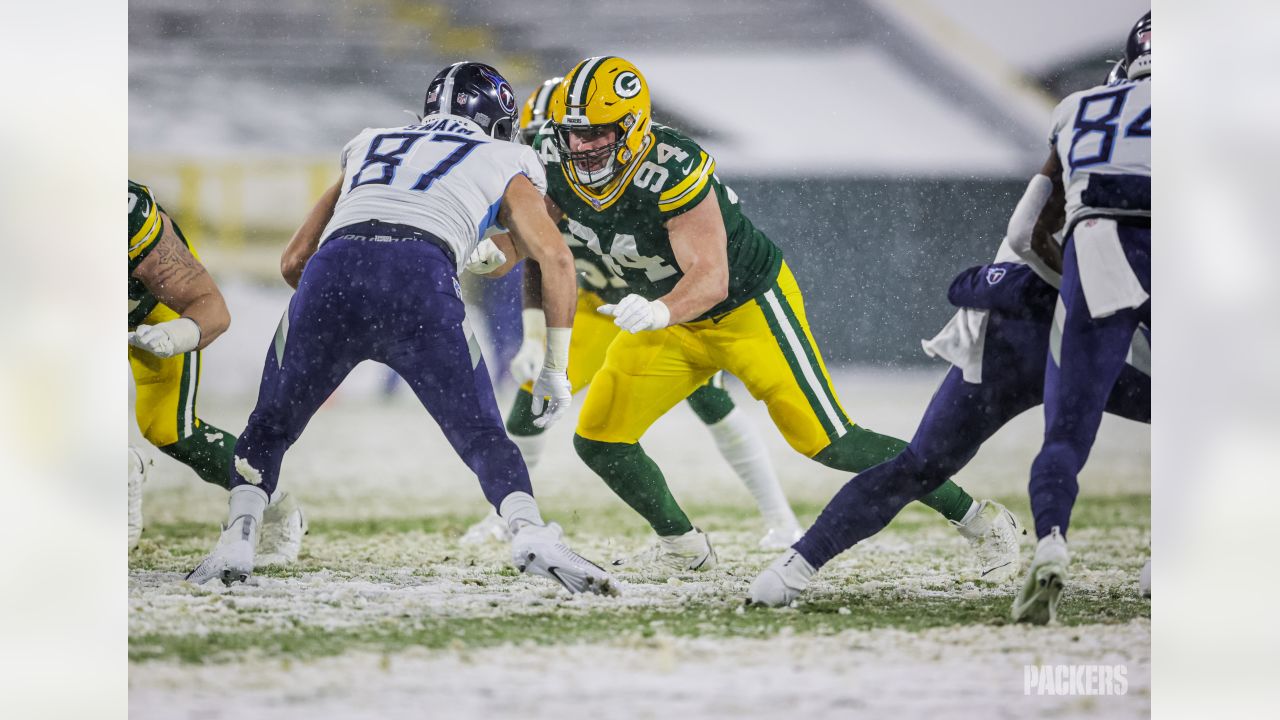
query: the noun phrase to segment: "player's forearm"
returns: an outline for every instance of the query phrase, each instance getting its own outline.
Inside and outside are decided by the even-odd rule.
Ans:
[[[281,256],[281,275],[289,285],[296,289],[303,271],[307,262],[316,251],[321,238],[321,234],[331,218],[341,191],[341,181],[325,191],[293,236]]]
[[[200,340],[195,349],[200,350],[208,346],[229,328],[231,318],[224,300],[220,293],[208,293],[197,298],[182,311],[182,317],[192,320],[200,329]]]
[[[567,247],[560,245],[557,251],[539,260],[541,306],[544,311],[547,328],[571,328],[576,307],[576,278],[572,256]]]
[[[542,276],[539,263],[530,261],[526,263],[522,285],[522,307],[526,309],[542,307]]]
[[[692,321],[701,316],[721,302],[728,296],[728,264],[700,263],[686,270],[684,275],[668,294],[658,299],[666,306],[670,313],[670,324],[678,324]]]

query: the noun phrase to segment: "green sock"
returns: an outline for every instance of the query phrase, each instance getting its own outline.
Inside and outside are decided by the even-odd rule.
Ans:
[[[693,529],[691,522],[671,494],[660,469],[638,444],[608,443],[589,440],[574,434],[574,446],[580,458],[605,481],[614,492],[647,521],[659,536],[673,536],[685,534]]]
[[[812,458],[832,468],[853,472],[860,472],[893,458],[909,445],[899,439],[872,431],[856,425]],[[919,501],[942,514],[947,520],[961,521],[974,501],[971,496],[951,480],[947,481]]]
[[[200,422],[192,436],[158,448],[164,453],[194,470],[203,481],[225,488],[230,488],[230,469],[233,462],[234,449],[237,439],[234,435],[208,423]]]
[[[705,425],[712,425],[724,419],[735,407],[729,392],[708,383],[695,390],[687,399],[689,405]]]
[[[506,421],[506,428],[509,434],[515,436],[532,436],[541,434],[546,429],[537,427],[533,422],[535,416],[532,410],[532,394],[524,389],[519,389],[514,399]]]

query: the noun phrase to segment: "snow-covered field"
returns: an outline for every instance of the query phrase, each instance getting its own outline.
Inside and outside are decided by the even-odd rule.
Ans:
[[[1011,717],[1142,717],[1150,713],[1150,604],[1136,596],[1136,574],[1150,552],[1148,427],[1107,417],[1085,475],[1073,530],[1073,579],[1058,628],[1028,628],[1005,624],[1014,588],[975,584],[968,547],[942,520],[921,505],[910,508],[885,531],[825,567],[798,607],[777,611],[741,607],[750,579],[776,555],[755,545],[764,529],[749,498],[690,409],[680,405],[654,426],[644,441],[694,522],[711,534],[722,563],[715,571],[670,579],[620,571],[621,598],[571,597],[547,581],[515,574],[504,546],[461,546],[457,537],[488,510],[474,478],[449,449],[431,419],[405,390],[383,397],[379,367],[361,367],[322,409],[284,463],[281,487],[299,496],[313,527],[298,564],[263,571],[252,586],[195,588],[181,578],[215,542],[226,494],[157,452],[144,497],[148,528],[130,561],[130,713],[135,718],[191,718],[650,717]],[[561,523],[575,548],[600,562],[641,550],[651,533],[571,452],[572,416],[550,431],[548,452],[531,476],[545,516]],[[252,403],[260,358],[287,295],[226,283],[236,326],[206,354],[199,414],[228,430],[240,431]],[[833,373],[843,404],[856,421],[880,431],[908,437],[943,372],[940,367],[907,371],[839,369]],[[1011,423],[956,479],[976,496],[999,498],[1026,520],[1025,477],[1042,429],[1035,410]],[[801,521],[808,524],[846,477],[793,453],[740,384],[729,389],[758,426]],[[1124,665],[1128,676],[1127,695],[1093,697],[1024,696],[1024,665]]]

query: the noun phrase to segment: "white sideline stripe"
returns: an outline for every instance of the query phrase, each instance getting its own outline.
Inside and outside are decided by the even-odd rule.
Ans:
[[[183,410],[184,431],[182,435],[183,439],[194,434],[193,423],[196,386],[199,370],[199,353],[192,351],[189,358],[189,378],[187,392],[187,401]]]
[[[826,390],[822,387],[814,368],[809,362],[804,348],[782,309],[776,294],[770,288],[764,296],[775,316],[777,323],[782,329],[785,336],[808,384],[819,402],[828,419],[836,429],[836,437],[842,437],[847,432],[841,419],[828,399]]]

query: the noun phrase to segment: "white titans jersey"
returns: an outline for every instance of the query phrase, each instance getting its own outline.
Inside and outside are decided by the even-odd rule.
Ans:
[[[496,217],[509,181],[524,173],[540,192],[546,193],[546,174],[531,147],[491,138],[469,119],[453,115],[439,114],[426,117],[420,123],[398,128],[368,128],[348,143],[342,152],[343,178],[341,192],[332,217],[321,236],[322,241],[341,227],[372,220],[411,226],[433,234],[448,243],[461,267],[489,229],[497,225]]]
[[[1062,164],[1066,200],[1067,232],[1080,220],[1090,217],[1150,216],[1151,138],[1151,85],[1149,77],[1110,86],[1099,86],[1067,96],[1054,110],[1052,135],[1050,141]]]

